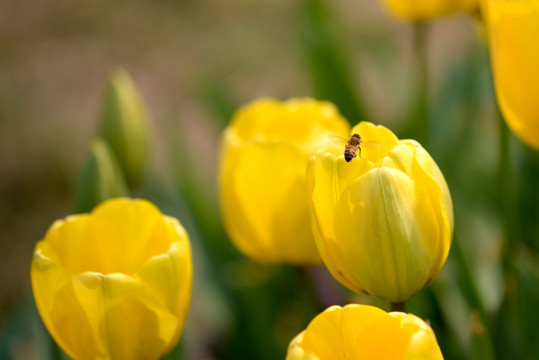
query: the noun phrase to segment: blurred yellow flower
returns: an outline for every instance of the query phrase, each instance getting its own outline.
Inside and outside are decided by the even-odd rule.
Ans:
[[[434,333],[430,326],[416,316],[399,312],[388,313],[378,308],[372,306],[351,304],[344,307],[334,306],[330,307],[313,319],[306,329],[294,338],[289,345],[286,360],[345,360],[349,359],[360,360],[442,360],[443,358]]]
[[[432,281],[443,265],[449,252],[453,229],[453,211],[451,197],[443,175],[428,153],[415,140],[399,140],[391,131],[384,127],[362,122],[351,131],[360,135],[364,141],[361,156],[348,163],[344,159],[342,147],[327,148],[313,155],[309,163],[307,174],[307,187],[310,198],[315,239],[324,262],[334,277],[351,290],[394,302],[405,301]]]
[[[318,149],[327,145],[329,141],[328,133],[335,133],[345,137],[349,130],[348,124],[339,114],[335,106],[327,102],[319,102],[312,99],[294,99],[284,102],[268,99],[261,99],[241,108],[234,116],[230,125],[223,131],[219,179],[221,207],[225,226],[235,246],[246,255],[256,261],[268,263],[319,264],[321,260],[315,245],[309,219],[308,201],[305,192],[305,172],[309,157]]]
[[[486,10],[486,15],[497,98],[502,112],[508,125],[526,144],[539,150],[539,107],[536,100],[539,93],[539,2],[535,0],[485,0]]]
[[[152,204],[143,200],[113,199],[98,206],[89,214],[73,215],[55,222],[50,228],[44,239],[36,245],[31,270],[32,285],[35,301],[42,319],[54,339],[69,356],[75,359],[156,359],[173,348],[178,341],[189,305],[192,279],[192,269],[189,240],[186,232],[176,219],[165,216]]]
[[[479,6],[480,0],[383,0],[389,11],[395,16],[402,19],[412,21],[423,21],[450,14],[460,12],[474,12]]]

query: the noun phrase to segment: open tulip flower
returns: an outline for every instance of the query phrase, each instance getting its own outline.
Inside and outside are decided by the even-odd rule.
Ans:
[[[344,307],[332,306],[313,319],[306,329],[294,338],[289,345],[286,360],[345,360],[349,359],[360,360],[442,360],[443,358],[434,333],[430,326],[416,316],[399,312],[388,313],[378,308],[372,306],[351,304]]]
[[[538,49],[539,41],[539,2],[535,0],[486,0],[485,4],[487,10],[486,15],[497,99],[508,126],[528,145],[539,150],[539,107],[537,103],[537,94],[539,94],[539,53]]]
[[[88,214],[74,215],[55,222],[41,241],[36,245],[31,271],[32,285],[35,301],[42,319],[54,339],[69,356],[75,359],[156,359],[173,348],[179,339],[189,304],[192,278],[192,269],[189,240],[186,232],[176,219],[162,215],[154,205],[143,200],[114,199],[103,203]]]
[[[335,106],[326,102],[319,102],[312,99],[294,99],[284,102],[268,99],[262,99],[244,107],[235,114],[230,125],[223,133],[219,180],[221,206],[225,227],[235,246],[243,253],[255,261],[267,263],[286,263],[300,265],[320,264],[321,260],[316,247],[310,225],[308,203],[305,193],[305,172],[309,157],[318,149],[331,143],[328,133],[335,133],[345,137],[349,129],[347,122],[340,116]]]
[[[475,10],[479,7],[479,0],[383,0],[390,12],[399,18],[411,21],[423,21],[442,16],[458,12],[471,12]]]
[[[449,190],[441,172],[431,157],[416,141],[399,139],[385,127],[362,122],[351,131],[361,136],[363,141],[361,155],[349,162],[344,161],[343,148],[335,146],[321,150],[310,158],[307,174],[307,186],[310,199],[315,239],[324,262],[334,277],[351,290],[397,303],[405,301],[432,281],[443,265],[449,252],[453,229],[453,209]]]

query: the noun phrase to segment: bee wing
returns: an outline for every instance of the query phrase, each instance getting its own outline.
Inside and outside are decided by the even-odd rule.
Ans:
[[[380,147],[382,144],[380,142],[374,141],[362,141],[361,146],[367,145],[365,146]]]
[[[341,144],[348,144],[348,139],[342,137],[336,134],[329,134],[328,137],[330,141]]]

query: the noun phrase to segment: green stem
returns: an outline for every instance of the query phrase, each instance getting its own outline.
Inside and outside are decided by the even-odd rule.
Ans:
[[[326,310],[320,297],[317,281],[307,267],[295,267],[297,274],[297,283],[296,287],[298,290],[299,296],[303,298],[302,300],[307,308],[307,312],[309,316],[313,314],[315,315],[324,310]]]
[[[406,312],[405,307],[405,302],[395,302],[397,303],[392,302],[390,303],[391,307],[391,311]]]
[[[506,124],[501,113],[499,113],[498,121],[499,129],[499,142],[498,165],[498,186],[500,223],[502,224],[503,236],[503,255],[502,264],[506,276],[510,271],[512,259],[516,250],[514,238],[512,235],[513,226],[512,225],[512,215],[515,210],[512,203],[513,191],[512,184],[510,158],[510,134]]]
[[[462,285],[462,288],[465,295],[471,308],[477,309],[481,319],[486,319],[487,313],[480,295],[477,282],[473,272],[474,271],[466,255],[466,251],[461,243],[461,239],[455,236],[452,246],[452,251],[457,262],[460,274],[459,281]]]
[[[471,312],[471,329],[472,333],[471,344],[471,349],[472,359],[492,360],[496,359],[492,341],[488,332],[484,325],[480,315],[478,312]]]
[[[424,22],[417,22],[413,24],[413,45],[416,94],[417,98],[412,121],[415,125],[415,138],[426,148],[428,148],[428,141],[430,128],[429,123],[428,94],[428,81],[429,77],[428,58],[428,24]]]
[[[50,343],[49,342],[50,348],[50,359],[55,360],[64,360],[63,352],[55,341],[52,337],[53,336],[48,336]]]

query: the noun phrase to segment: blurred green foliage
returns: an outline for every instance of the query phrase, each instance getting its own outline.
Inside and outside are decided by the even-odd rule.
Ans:
[[[354,125],[359,122],[369,120],[360,100],[355,82],[355,70],[352,65],[349,47],[345,45],[347,40],[342,35],[346,33],[343,27],[335,17],[331,8],[331,4],[323,0],[306,0],[304,3],[303,16],[301,30],[303,37],[304,55],[310,71],[310,79],[312,83],[314,97],[321,100],[327,100],[336,104],[340,112]]]
[[[407,310],[431,322],[446,359],[538,359],[539,353],[539,235],[539,153],[525,147],[511,135],[499,117],[494,98],[487,50],[476,40],[439,78],[437,89],[424,88],[425,79],[411,85],[412,92],[429,91],[411,96],[411,103],[400,111],[399,136],[421,137],[445,176],[453,197],[455,212],[455,235],[447,263],[437,279],[407,303]],[[130,182],[131,192],[155,202],[164,213],[177,217],[187,229],[193,242],[194,270],[193,300],[188,320],[179,345],[166,359],[284,359],[288,342],[308,324],[312,317],[330,304],[344,304],[353,301],[376,301],[351,294],[334,282],[326,271],[264,266],[249,262],[233,248],[221,224],[214,180],[201,168],[197,154],[192,152],[188,142],[178,141],[178,134],[166,134],[164,142],[172,159],[172,182],[161,174],[149,171],[131,174],[127,178],[143,180]],[[304,0],[297,10],[299,55],[306,65],[312,96],[334,102],[352,124],[373,118],[365,106],[370,96],[360,92],[356,80],[368,69],[356,67],[349,33],[329,0]],[[122,117],[115,89],[112,84],[105,96],[99,133],[106,138],[93,144],[73,196],[75,211],[87,211],[106,198],[128,194],[125,172],[129,162],[108,139],[106,124]],[[29,296],[7,314],[0,325],[0,359],[14,359],[24,345],[33,349],[31,358],[56,359],[64,357],[51,343]],[[213,129],[221,132],[239,104],[233,86],[217,77],[208,79],[197,88],[198,100],[214,118]],[[398,60],[379,48],[390,41],[388,34],[376,35],[376,43],[361,43],[383,57],[383,65]],[[146,144],[135,147],[143,157],[150,155]],[[193,2],[187,2],[191,13],[197,8]],[[431,66],[422,56],[421,66]],[[428,122],[426,134],[419,127]],[[179,6],[164,1],[160,6]],[[207,144],[217,154],[218,146]],[[376,303],[388,310],[389,304]],[[190,134],[179,134],[185,140]]]
[[[78,183],[76,188],[74,209],[76,213],[90,212],[96,205],[105,200],[116,197],[128,196],[129,193],[125,178],[115,154],[104,141],[100,139],[96,139],[93,143],[86,164],[83,169]]]

